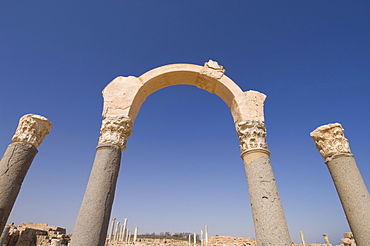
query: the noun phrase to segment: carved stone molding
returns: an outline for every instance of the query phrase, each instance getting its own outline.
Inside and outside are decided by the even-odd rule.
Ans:
[[[261,121],[255,120],[247,120],[237,124],[237,126],[236,126],[239,139],[241,144],[240,147],[242,153],[252,150],[264,150],[268,151],[268,147],[266,141],[266,128],[265,124]]]
[[[100,132],[101,135],[99,139],[99,144],[108,144],[117,145],[123,152],[125,149],[127,140],[132,133],[132,122],[130,118],[125,116],[107,116],[102,122],[102,126]]]
[[[19,124],[16,130],[15,134],[12,139],[13,142],[22,142],[30,144],[37,148],[43,141],[46,135],[48,135],[52,127],[51,122],[46,118],[42,116],[33,114],[28,114],[21,117],[19,121]]]
[[[319,151],[323,158],[326,159],[333,156],[333,155],[338,154],[351,153],[348,141],[344,135],[344,130],[341,125],[342,124],[336,123],[325,125],[319,127],[310,133],[310,135],[315,142],[316,143],[316,147]]]

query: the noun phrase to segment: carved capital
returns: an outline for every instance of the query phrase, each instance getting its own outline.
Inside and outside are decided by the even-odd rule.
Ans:
[[[52,127],[51,122],[46,118],[42,116],[33,114],[28,114],[21,117],[19,121],[19,124],[16,130],[15,134],[12,139],[13,142],[22,142],[30,144],[37,148],[43,141],[46,135],[48,135]]]
[[[116,145],[123,151],[125,150],[126,146],[127,139],[131,136],[132,130],[132,122],[130,118],[125,116],[107,116],[102,122],[102,126],[100,132],[101,135],[99,139],[99,144],[109,144]]]
[[[252,150],[267,150],[266,135],[266,128],[265,124],[261,121],[255,120],[248,120],[241,122],[236,125],[238,136],[241,144],[240,147],[242,153]]]
[[[348,141],[344,135],[344,130],[341,125],[342,124],[336,123],[325,125],[319,127],[309,134],[315,142],[317,148],[324,159],[331,157],[336,154],[351,153]]]

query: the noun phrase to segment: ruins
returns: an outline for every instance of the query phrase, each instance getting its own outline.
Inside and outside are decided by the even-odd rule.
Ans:
[[[121,157],[121,152],[125,150],[125,145],[132,132],[133,124],[142,104],[148,96],[158,90],[169,86],[183,84],[192,85],[217,95],[229,106],[240,141],[241,155],[244,162],[248,184],[257,243],[261,245],[290,245],[291,241],[285,217],[270,163],[269,153],[266,142],[266,129],[264,122],[263,106],[266,95],[256,91],[248,91],[244,92],[229,78],[225,74],[225,69],[216,62],[209,59],[203,66],[188,64],[176,64],[160,67],[147,72],[139,77],[118,77],[108,84],[103,91],[104,105],[102,114],[104,119],[102,123],[101,134],[96,151],[96,155],[91,173],[75,226],[74,233],[71,242],[71,246],[104,246],[113,201]]]
[[[52,125],[49,120],[42,116],[31,114],[27,114],[20,118],[18,127],[12,139],[13,143],[9,145],[0,162],[0,231],[2,232],[18,195],[23,181],[30,166],[37,152],[37,148],[42,142],[45,136],[48,135]]]
[[[207,228],[201,231],[202,246],[219,245],[264,245],[285,246],[292,245],[285,217],[270,162],[270,154],[266,140],[266,127],[264,123],[264,102],[267,96],[257,91],[242,91],[238,85],[225,75],[225,69],[215,61],[210,60],[202,66],[189,64],[175,64],[159,67],[149,71],[138,77],[117,77],[107,85],[103,91],[104,104],[102,125],[94,162],[70,243],[69,236],[65,236],[65,228],[51,227],[46,224],[26,223],[17,226],[11,225],[5,226],[26,174],[37,152],[37,148],[51,129],[52,125],[44,116],[28,114],[21,118],[17,130],[0,163],[0,229],[3,233],[0,242],[0,246],[4,245],[4,238],[8,239],[6,246],[45,245],[96,246],[113,245],[161,245],[168,242],[138,241],[138,228],[136,227],[133,233],[127,230],[127,218],[122,225],[113,218],[109,234],[107,235],[121,158],[121,152],[125,151],[127,139],[131,136],[134,122],[142,104],[150,94],[165,87],[183,84],[192,85],[217,95],[227,104],[230,109],[240,144],[241,157],[243,160],[247,179],[256,239],[237,239],[229,237],[209,237]],[[351,245],[366,246],[370,246],[370,196],[349,147],[348,141],[344,136],[342,126],[338,123],[318,127],[311,135],[331,174],[352,232],[344,234],[343,245]],[[197,245],[196,233],[192,244],[190,236],[187,245]],[[315,244],[306,244],[303,232],[301,232],[302,246]],[[323,234],[326,246],[331,245],[327,235]],[[182,245],[171,241],[171,245]]]

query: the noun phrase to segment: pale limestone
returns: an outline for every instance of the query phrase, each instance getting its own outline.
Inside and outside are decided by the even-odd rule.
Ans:
[[[264,122],[264,102],[267,96],[257,91],[250,90],[242,93],[244,94],[236,97],[235,98],[230,108],[234,119],[235,123],[248,120],[256,120]]]
[[[316,143],[316,147],[324,159],[331,157],[336,154],[351,153],[348,141],[344,136],[344,130],[341,125],[342,124],[336,123],[325,125],[319,127],[313,131],[310,135]]]
[[[22,142],[30,144],[37,148],[43,141],[46,135],[48,135],[52,127],[51,122],[46,118],[42,116],[33,114],[28,114],[21,117],[19,121],[19,124],[16,130],[15,134],[12,139],[13,142]]]
[[[109,116],[102,121],[102,126],[100,131],[101,135],[99,139],[99,145],[106,144],[111,144],[120,147],[121,151],[124,151],[126,147],[125,147],[127,140],[132,133],[132,123],[130,118],[123,116]]]
[[[237,131],[240,142],[241,143],[240,147],[242,154],[247,151],[255,149],[262,149],[267,150],[266,135],[266,127],[264,123],[260,121],[252,120],[246,120],[248,121],[244,121],[237,124]]]
[[[150,94],[158,90],[169,86],[182,84],[193,85],[215,94],[219,96],[230,108],[235,122],[236,123],[246,120],[264,120],[263,111],[263,102],[266,97],[264,94],[254,91],[243,92],[233,81],[224,74],[224,68],[215,61],[210,60],[203,66],[188,64],[176,64],[168,65],[153,69],[145,73],[139,77],[130,76],[126,77],[119,76],[109,83],[103,91],[104,105],[102,114],[105,119],[108,116],[125,116],[130,118],[134,122],[142,104]]]

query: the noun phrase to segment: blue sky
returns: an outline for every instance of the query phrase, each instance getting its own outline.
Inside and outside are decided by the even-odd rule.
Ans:
[[[138,76],[156,67],[177,63],[202,64],[210,59],[218,61],[226,70],[226,74],[244,90],[256,90],[266,94],[265,115],[271,160],[293,242],[300,242],[299,231],[305,232],[307,242],[323,242],[321,233],[327,233],[333,244],[349,229],[330,175],[309,134],[313,130],[320,125],[335,122],[342,124],[366,184],[370,182],[370,168],[367,162],[370,117],[369,113],[370,49],[370,1],[192,1],[147,0],[135,1],[15,1],[6,0],[0,2],[0,148],[5,152],[22,114],[33,113],[44,115],[53,123],[53,129],[45,139],[27,175],[8,222],[42,222],[67,228],[71,233],[82,200],[95,154],[102,117],[102,89],[117,76]],[[230,112],[226,104],[216,96],[192,86],[183,85],[165,88],[149,96],[143,105],[135,122],[132,135],[123,154],[112,215],[122,222],[127,217],[129,228],[139,227],[139,232],[198,232],[208,223],[210,235],[254,236],[254,232],[246,180],[237,137]]]

